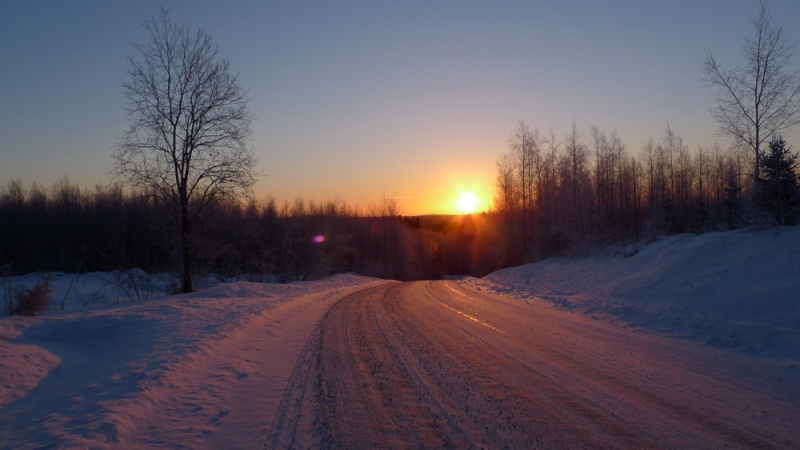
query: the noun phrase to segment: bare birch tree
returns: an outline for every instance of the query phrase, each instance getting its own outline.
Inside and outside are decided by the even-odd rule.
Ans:
[[[521,223],[523,248],[527,251],[529,247],[532,228],[532,219],[535,201],[533,196],[538,196],[540,192],[535,192],[534,179],[539,175],[535,173],[540,167],[540,140],[538,130],[531,130],[523,121],[519,121],[517,128],[513,132],[508,144],[516,158],[515,164],[517,169],[516,181],[520,184],[518,189],[521,203]]]
[[[752,21],[756,32],[754,38],[745,40],[744,53],[746,64],[729,71],[722,69],[713,54],[709,53],[704,62],[704,80],[708,87],[716,91],[717,103],[711,112],[719,127],[720,134],[734,138],[738,142],[747,146],[752,153],[754,162],[753,178],[758,180],[761,146],[777,133],[800,124],[800,70],[790,71],[791,58],[795,55],[795,44],[786,41],[781,27],[773,23],[766,2],[762,0],[759,5],[758,16]]]
[[[147,44],[135,46],[136,54],[129,57],[129,80],[123,83],[128,101],[128,116],[132,122],[113,155],[115,160],[114,175],[132,185],[152,193],[173,207],[181,265],[181,292],[192,292],[192,229],[204,208],[217,199],[242,195],[251,188],[257,177],[254,150],[248,146],[251,118],[247,107],[248,95],[238,82],[237,76],[230,73],[228,60],[218,58],[218,49],[203,27],[193,31],[170,20],[166,8],[160,15],[142,23],[151,38]]]

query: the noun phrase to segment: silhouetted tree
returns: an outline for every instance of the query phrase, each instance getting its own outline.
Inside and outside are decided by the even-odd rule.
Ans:
[[[766,2],[762,0],[759,5],[758,16],[753,21],[756,33],[752,39],[746,39],[744,49],[745,65],[729,70],[723,70],[711,52],[705,59],[704,82],[717,93],[717,106],[710,111],[718,124],[721,134],[731,137],[748,147],[754,156],[753,180],[759,179],[761,146],[772,136],[779,132],[790,128],[800,123],[800,70],[787,72],[795,50],[795,44],[787,42],[780,27],[773,23]]]
[[[205,30],[200,28],[193,32],[187,26],[180,26],[170,21],[167,10],[163,8],[160,17],[143,22],[151,38],[147,45],[136,45],[137,55],[130,57],[129,80],[123,84],[128,102],[128,114],[132,123],[114,154],[116,176],[136,187],[152,193],[172,207],[181,264],[181,292],[193,291],[191,276],[193,249],[192,234],[194,222],[200,220],[202,211],[216,199],[235,197],[246,193],[256,180],[254,151],[246,144],[250,134],[251,117],[246,104],[248,99],[236,76],[230,73],[228,60],[218,58],[218,50]]]
[[[796,171],[798,166],[798,153],[793,154],[782,137],[778,136],[770,142],[768,151],[761,156],[762,177],[759,178],[757,193],[758,205],[769,214],[772,221],[778,225],[795,225],[796,216],[796,209],[800,203],[800,193],[798,189],[798,176]]]

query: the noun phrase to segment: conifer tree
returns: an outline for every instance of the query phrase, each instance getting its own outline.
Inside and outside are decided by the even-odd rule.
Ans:
[[[759,179],[757,192],[758,206],[764,210],[777,225],[792,225],[796,223],[798,208],[800,204],[800,190],[798,190],[798,179],[797,170],[799,153],[792,154],[791,149],[781,136],[777,136],[770,142],[768,151],[761,156],[762,175]]]

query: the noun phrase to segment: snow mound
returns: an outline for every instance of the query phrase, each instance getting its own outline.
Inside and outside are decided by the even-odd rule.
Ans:
[[[465,283],[524,299],[539,298],[563,308],[594,316],[620,320],[632,327],[641,327],[752,355],[800,358],[800,226],[758,231],[740,230],[699,235],[681,234],[649,243],[597,252],[591,257],[579,259],[555,258],[532,264],[500,270],[481,279],[466,279]]]

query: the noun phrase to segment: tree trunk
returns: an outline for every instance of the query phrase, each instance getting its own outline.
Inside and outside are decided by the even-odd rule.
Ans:
[[[756,130],[756,144],[754,148],[755,156],[754,172],[754,176],[753,181],[755,186],[760,178],[760,129],[757,125]],[[758,113],[758,111],[755,112]]]
[[[180,226],[181,250],[181,293],[189,293],[193,292],[191,273],[191,253],[190,230],[190,224],[188,216],[188,205],[184,204],[181,208],[181,222]]]

